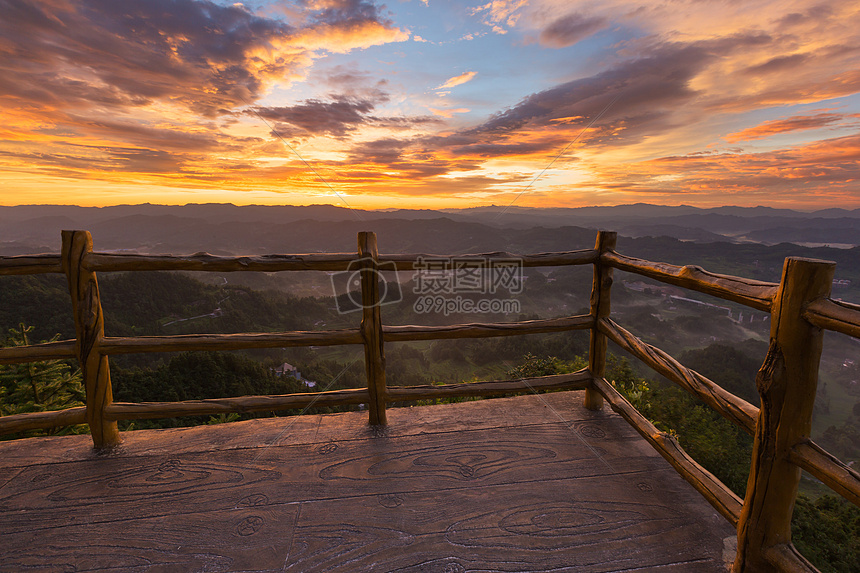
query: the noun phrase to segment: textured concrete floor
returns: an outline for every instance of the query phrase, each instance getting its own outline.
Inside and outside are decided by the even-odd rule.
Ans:
[[[583,409],[581,391],[391,410],[386,432],[373,431],[362,413],[268,419],[208,427],[125,433],[123,446],[110,455],[94,456],[87,436],[0,442],[0,571],[117,571],[464,572],[609,571],[724,572],[724,540],[733,538],[735,531],[620,418],[607,408],[597,413]]]

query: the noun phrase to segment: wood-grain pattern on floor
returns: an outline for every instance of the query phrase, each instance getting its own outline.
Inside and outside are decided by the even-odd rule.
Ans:
[[[368,428],[365,413],[266,419],[189,429],[125,433],[123,446],[108,455],[94,455],[84,435],[0,443],[0,571],[288,571],[517,572],[725,571],[722,540],[735,534],[731,527],[616,414],[582,409],[582,391],[390,410],[387,430]]]

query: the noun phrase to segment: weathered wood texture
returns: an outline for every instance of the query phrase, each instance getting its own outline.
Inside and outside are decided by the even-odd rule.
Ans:
[[[564,318],[533,320],[510,323],[476,323],[438,326],[409,325],[397,326],[383,326],[383,337],[386,342],[393,342],[444,339],[477,338],[524,335],[528,334],[558,332],[573,330],[584,330],[592,327],[595,319],[590,315],[578,315]]]
[[[596,322],[610,315],[611,305],[610,295],[613,278],[613,268],[603,262],[600,256],[615,249],[617,240],[617,232],[599,231],[597,235],[594,250],[599,254],[593,266],[593,277],[590,301],[590,314]],[[590,332],[589,359],[589,369],[593,378],[603,378],[605,371],[607,344],[606,336],[596,328],[592,328]],[[603,396],[595,389],[587,389],[585,395],[585,408],[592,410],[599,410],[603,404]]]
[[[112,392],[108,358],[100,352],[100,345],[104,336],[104,318],[100,301],[96,274],[83,268],[82,261],[86,254],[92,251],[93,244],[91,234],[85,231],[62,231],[62,256],[63,270],[67,278],[71,298],[76,330],[76,350],[86,391],[86,416],[95,448],[111,447],[119,444],[120,438],[116,422],[104,420],[104,408],[112,402]]]
[[[364,343],[358,328],[327,331],[299,331],[272,333],[204,334],[132,337],[103,337],[99,350],[106,355],[159,352],[202,351],[305,346],[321,346],[359,344]],[[589,329],[593,323],[593,319],[589,314],[564,318],[526,321],[512,323],[480,323],[439,326],[383,326],[383,340],[392,342],[443,339],[495,337]],[[22,363],[40,360],[70,358],[76,356],[74,339],[23,347],[0,348],[0,364]]]
[[[0,276],[5,275],[24,275],[28,274],[63,273],[62,259],[60,255],[44,254],[39,255],[5,256],[0,257]]]
[[[13,364],[47,360],[72,358],[76,357],[76,345],[75,340],[65,340],[25,346],[20,346],[0,347],[0,364]]]
[[[94,272],[105,271],[151,271],[155,270],[180,271],[234,272],[249,271],[268,272],[287,271],[344,271],[355,258],[355,253],[270,255],[227,257],[213,255],[206,253],[199,253],[191,255],[154,255],[90,253],[84,259],[84,267]]]
[[[77,407],[64,410],[54,411],[24,413],[4,416],[0,416],[0,435],[8,434],[26,430],[45,429],[63,426],[82,424],[86,422],[86,407]]]
[[[686,481],[692,485],[732,526],[737,526],[742,506],[742,500],[716,477],[690,457],[681,447],[673,436],[659,430],[637,410],[610,384],[604,379],[594,379],[593,383],[610,404],[611,408],[620,415],[668,461]]]
[[[361,263],[360,278],[361,288],[362,320],[360,326],[361,335],[364,342],[366,375],[370,401],[368,405],[370,425],[383,425],[387,424],[386,413],[386,392],[385,361],[379,287],[382,278],[379,271],[379,266],[376,234],[371,232],[360,232],[358,236],[358,255]]]
[[[198,415],[207,415],[236,412],[241,413],[305,408],[370,403],[371,397],[368,389],[349,389],[325,392],[284,395],[253,396],[173,402],[113,403],[105,408],[105,417],[109,420],[146,419]],[[583,389],[589,384],[591,378],[586,369],[575,373],[516,380],[478,382],[432,386],[387,387],[385,400],[389,402],[397,401],[461,397],[489,396],[516,393],[533,393],[538,391]]]
[[[361,334],[357,328],[327,331],[299,331],[276,333],[257,333],[155,336],[137,337],[105,337],[101,344],[101,352],[106,355],[119,354],[160,352],[232,350],[256,348],[269,348],[303,346],[316,346],[362,344]]]
[[[755,433],[755,427],[759,412],[758,408],[722,388],[711,380],[684,366],[664,351],[646,343],[608,318],[603,318],[597,325],[599,330],[605,334],[614,342],[656,371],[702,400],[721,415],[741,427],[751,435]]]
[[[249,271],[271,272],[282,271],[345,271],[356,259],[355,253],[307,254],[278,254],[253,256],[225,257],[202,253],[190,255],[153,255],[93,253],[88,254],[84,259],[85,268],[94,272],[155,270],[228,272]],[[526,267],[577,265],[593,263],[596,257],[595,251],[587,249],[577,251],[520,255],[515,253],[499,252],[458,255],[458,259],[489,265],[489,261],[502,258],[519,260]],[[0,274],[25,274],[37,272],[62,272],[58,258],[55,267],[49,254],[23,257],[0,257]],[[379,255],[379,263],[393,266],[398,270],[414,270],[416,262],[420,259],[449,258],[449,255],[415,254]]]
[[[437,406],[389,409],[386,431],[368,426],[364,412],[266,419],[196,428],[128,432],[122,447],[107,456],[94,456],[84,436],[33,439],[22,443],[0,443],[0,536],[4,540],[0,571],[150,571],[360,572],[569,571],[596,573],[631,571],[723,573],[724,538],[735,535],[730,526],[643,440],[612,411],[592,412],[582,408],[582,392],[560,392]]]
[[[789,453],[789,461],[811,474],[842,496],[856,505],[860,506],[860,473],[849,467],[843,462],[810,440],[804,440],[792,447]]]
[[[387,391],[388,401],[419,400],[458,397],[489,396],[516,393],[535,393],[539,391],[584,389],[590,385],[591,374],[585,369],[574,373],[553,375],[515,380],[473,382],[456,384],[432,385],[419,385],[407,387],[396,387],[388,386]]]
[[[768,548],[765,552],[766,559],[779,571],[783,573],[818,573],[818,569],[813,566],[791,543],[787,545],[779,545]]]
[[[697,266],[686,266],[680,267],[660,262],[652,262],[611,252],[600,256],[603,262],[617,269],[635,273],[664,282],[746,305],[764,311],[770,311],[772,301],[777,289],[776,284],[709,272]]]
[[[803,313],[804,318],[816,326],[860,338],[860,305],[853,304],[842,301],[835,301],[828,298],[824,298],[811,302]]]
[[[770,348],[756,379],[757,388],[761,397],[761,407],[755,433],[751,467],[743,510],[738,527],[738,554],[732,570],[736,573],[747,571],[778,572],[782,568],[768,559],[768,552],[787,558],[797,554],[791,547],[791,521],[801,469],[789,461],[790,450],[797,444],[809,438],[824,331],[801,318],[804,308],[812,301],[829,295],[835,267],[835,263],[798,258],[788,258],[785,262],[779,290],[775,296],[771,319]],[[816,570],[801,558],[799,564],[811,571]],[[786,550],[774,551],[782,545]]]
[[[367,389],[347,389],[316,393],[304,393],[284,395],[248,396],[228,398],[195,400],[175,402],[113,403],[105,408],[105,417],[110,420],[145,419],[230,413],[264,412],[304,408],[369,403],[369,395]]]

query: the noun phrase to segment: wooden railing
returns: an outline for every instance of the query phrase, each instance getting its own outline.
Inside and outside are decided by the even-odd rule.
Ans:
[[[788,257],[779,284],[710,273],[699,268],[644,261],[615,252],[616,233],[599,231],[594,249],[520,256],[506,253],[457,256],[485,269],[491,260],[516,258],[526,267],[592,264],[594,269],[590,314],[510,323],[478,323],[447,326],[388,326],[382,325],[377,276],[380,266],[412,271],[419,260],[441,255],[379,255],[374,233],[359,233],[357,254],[274,255],[253,257],[159,256],[95,253],[88,231],[64,231],[61,255],[0,257],[0,275],[63,273],[69,281],[77,339],[18,347],[0,348],[0,364],[78,358],[86,388],[86,407],[50,412],[11,415],[0,418],[0,433],[84,423],[90,426],[95,448],[112,447],[120,442],[117,420],[276,410],[367,403],[370,424],[386,424],[386,404],[394,401],[536,392],[540,390],[585,389],[585,407],[599,410],[604,400],[629,423],[738,530],[738,553],[732,571],[816,571],[791,545],[790,522],[802,468],[847,499],[860,506],[860,475],[809,439],[824,328],[860,338],[860,306],[829,299],[835,263]],[[358,328],[323,331],[131,337],[105,337],[96,272],[153,270],[218,271],[344,271],[360,264],[362,317]],[[363,344],[366,368],[367,388],[272,396],[255,396],[158,403],[117,403],[112,401],[108,356],[113,354]],[[610,296],[614,268],[728,300],[771,313],[770,348],[756,379],[762,405],[761,410],[633,335],[610,318]],[[590,333],[589,367],[574,373],[526,379],[408,387],[386,385],[384,342],[507,336],[589,329]],[[673,436],[658,430],[604,378],[607,341],[612,341],[755,437],[746,497],[742,500],[685,452]]]

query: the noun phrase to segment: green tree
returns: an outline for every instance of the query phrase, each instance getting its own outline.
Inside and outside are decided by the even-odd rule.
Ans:
[[[539,357],[527,352],[525,355],[521,364],[509,370],[508,375],[511,379],[521,379],[558,374],[559,372],[559,362],[557,358],[553,357]]]
[[[762,358],[766,352],[766,348],[761,348],[762,342],[753,340],[742,342],[743,346],[752,347],[761,352],[753,356],[745,352],[726,344],[717,343],[702,349],[685,351],[679,358],[679,362],[709,378],[730,392],[757,406],[761,403],[755,384],[755,378],[761,365]]]
[[[860,508],[839,497],[825,494],[814,501],[800,493],[796,501],[792,523],[792,540],[799,551],[823,573],[848,573],[860,571]]]
[[[84,405],[85,393],[82,383],[80,370],[74,370],[65,362],[56,360],[20,364],[0,365],[0,415],[4,415],[61,410]],[[25,346],[30,344],[30,337],[33,327],[20,324],[18,328],[9,330],[8,334],[2,342],[2,346]],[[79,433],[85,431],[85,426],[79,425],[74,427],[54,428],[46,433],[53,434]],[[17,437],[37,435],[45,435],[45,431],[34,431],[16,435]],[[56,340],[58,335],[50,340]]]
[[[537,356],[529,352],[524,355],[521,363],[517,366],[509,370],[507,374],[510,379],[521,379],[568,373],[573,372],[585,367],[587,363],[584,359],[577,357],[570,361],[563,361],[554,356]]]

